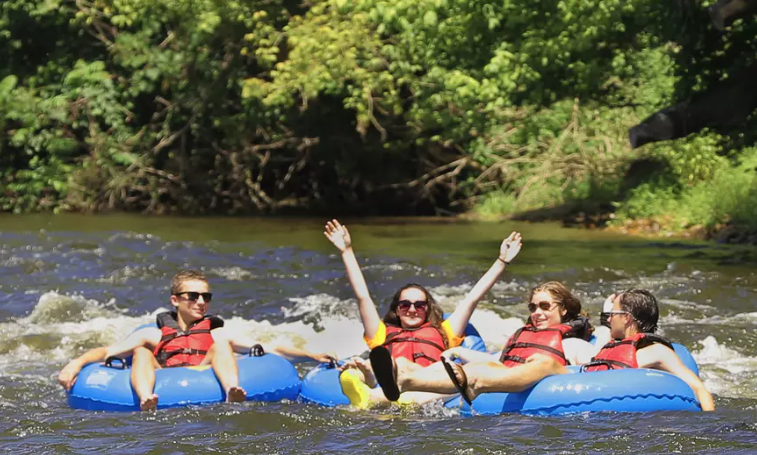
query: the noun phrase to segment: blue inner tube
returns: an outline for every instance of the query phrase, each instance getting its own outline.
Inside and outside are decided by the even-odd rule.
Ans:
[[[461,408],[461,414],[465,416],[478,415],[494,415],[513,412],[536,415],[554,415],[592,411],[638,412],[655,411],[701,411],[699,403],[690,387],[681,379],[669,373],[651,369],[630,369],[580,373],[580,367],[569,366],[572,374],[552,376],[544,379],[530,389],[519,393],[487,393],[479,395],[473,402],[473,410],[465,403]]]
[[[646,369],[630,369],[580,373],[580,367],[568,366],[572,374],[547,377],[530,389],[519,393],[485,393],[478,396],[473,402],[473,409],[463,402],[460,413],[465,416],[476,415],[493,415],[512,412],[527,414],[548,415],[593,411],[637,412],[642,411],[700,411],[701,407],[692,390],[683,380],[674,375],[662,371]],[[686,347],[677,343],[672,343],[675,351],[684,365],[699,376],[699,370],[695,360]]]
[[[339,405],[349,405],[349,399],[342,392],[339,377],[340,372],[331,365],[326,364],[322,364],[317,366],[306,374],[302,381],[302,387],[300,391],[300,399],[307,403],[313,403],[324,406],[331,407]],[[486,352],[486,347],[484,342],[479,333],[472,324],[468,324],[465,331],[465,337],[461,346],[470,349],[483,352]],[[445,314],[445,318],[449,316],[449,314]],[[456,400],[452,400],[457,406]]]
[[[131,386],[130,377],[131,356],[122,361],[119,359],[108,364],[91,364],[84,367],[79,374],[73,388],[67,394],[67,403],[74,409],[114,411],[140,411],[139,400]],[[274,354],[266,354],[259,357],[237,357],[239,373],[239,385],[247,392],[246,401],[279,401],[283,399],[295,400],[300,392],[301,381],[295,368],[288,360]],[[154,392],[159,398],[158,409],[223,402],[227,396],[210,365],[205,366],[164,368],[156,370],[156,380]],[[138,326],[134,331],[149,327],[155,327],[154,322]]]
[[[138,411],[140,407],[138,398],[131,387],[130,378],[131,370],[124,365],[114,363],[111,367],[100,364],[91,364],[82,369],[72,389],[67,395],[67,403],[74,409],[114,411]],[[247,401],[278,401],[284,399],[296,400],[302,383],[293,365],[285,359],[273,354],[266,354],[260,357],[241,357],[237,358],[239,369],[239,384],[247,393]],[[155,393],[159,396],[158,409],[221,402],[225,400],[225,394],[210,365],[205,366],[164,368],[156,371]]]

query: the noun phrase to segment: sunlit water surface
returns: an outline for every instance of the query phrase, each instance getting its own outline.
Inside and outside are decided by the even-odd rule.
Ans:
[[[61,366],[84,350],[119,340],[141,324],[153,321],[157,309],[167,307],[169,278],[180,268],[200,268],[208,275],[215,295],[211,311],[265,343],[289,344],[345,357],[365,351],[355,302],[338,255],[322,234],[324,220],[290,219],[96,217],[70,216],[0,216],[0,418],[0,450],[4,453],[111,453],[115,454],[226,453],[629,453],[753,453],[757,451],[757,332],[756,282],[753,249],[708,244],[642,240],[541,224],[439,222],[434,220],[347,220],[372,293],[383,314],[388,299],[399,286],[412,281],[427,285],[449,311],[495,259],[500,241],[514,228],[524,233],[524,250],[477,309],[472,320],[491,349],[499,348],[524,319],[528,289],[545,280],[561,280],[574,289],[594,317],[608,293],[631,286],[649,288],[661,299],[663,335],[689,347],[699,364],[703,381],[716,396],[716,413],[581,414],[558,417],[508,416],[463,418],[437,404],[411,410],[392,408],[364,411],[347,408],[327,408],[295,402],[228,404],[144,413],[89,412],[69,409],[55,378]],[[298,368],[302,374],[315,365],[301,363]]]

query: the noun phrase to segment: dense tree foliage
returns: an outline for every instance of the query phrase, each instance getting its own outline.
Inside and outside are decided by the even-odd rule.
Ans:
[[[738,208],[753,195],[754,118],[718,131],[705,131],[680,140],[629,149],[626,130],[652,112],[703,91],[755,62],[757,20],[741,19],[723,33],[711,26],[703,4],[688,0],[661,2],[654,0],[316,0],[301,4],[282,0],[8,0],[0,4],[0,55],[6,63],[0,70],[0,152],[2,209],[17,212],[42,209],[87,210],[119,209],[164,213],[248,213],[286,210],[410,214],[453,213],[475,208],[481,213],[505,214],[560,206],[572,211],[616,211],[620,217],[651,217],[691,204],[696,210],[676,211],[675,224],[714,223],[751,218]],[[734,208],[703,216],[706,195],[727,192]],[[744,189],[728,186],[738,180]]]

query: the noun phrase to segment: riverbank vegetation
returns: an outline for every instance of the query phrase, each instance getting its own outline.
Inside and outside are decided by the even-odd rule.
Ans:
[[[690,0],[564,0],[560,1],[404,0],[227,1],[199,0],[9,0],[0,4],[0,55],[6,63],[0,70],[0,204],[5,212],[121,210],[171,214],[321,213],[510,216],[582,217],[618,225],[637,219],[653,219],[674,231],[697,225],[708,231],[726,224],[757,230],[756,116],[724,129],[703,131],[679,140],[654,143],[631,150],[627,129],[658,110],[699,93],[755,61],[757,21],[740,20],[724,33],[713,29],[703,5]]]

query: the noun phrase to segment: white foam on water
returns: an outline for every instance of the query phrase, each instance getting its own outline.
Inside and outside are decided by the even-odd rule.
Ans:
[[[282,307],[282,311],[287,318],[311,316],[317,316],[321,319],[332,317],[344,317],[357,320],[359,316],[358,305],[356,299],[351,299],[343,300],[325,293],[321,293],[302,297],[294,297],[289,299],[293,304],[291,308]]]
[[[698,343],[702,346],[702,349],[694,351],[692,354],[699,365],[715,365],[719,367],[728,369],[732,373],[740,373],[752,371],[757,371],[757,357],[750,357],[744,356],[735,350],[729,348],[724,344],[720,344],[713,336],[709,336]]]
[[[702,348],[691,353],[700,367],[700,374],[707,389],[712,393],[724,396],[757,398],[757,383],[755,383],[755,373],[757,373],[757,357],[745,356],[723,344],[719,343],[713,336],[709,336],[699,342]]]
[[[675,315],[668,315],[661,318],[660,325],[677,324],[708,325],[729,325],[739,323],[750,323],[757,322],[757,312],[750,312],[748,313],[739,313],[729,316],[725,316],[715,315],[703,317],[696,319],[689,319]]]
[[[660,299],[660,304],[663,308],[667,306],[672,306],[678,308],[684,309],[701,310],[710,310],[717,311],[718,309],[712,306],[694,302],[682,300],[666,298],[664,299]]]
[[[342,300],[328,294],[318,294],[300,298],[291,298],[292,307],[282,309],[286,317],[305,317],[316,314],[323,330],[317,332],[307,324],[296,328],[296,332],[301,335],[307,349],[318,352],[332,352],[336,350],[340,357],[358,354],[366,350],[367,346],[363,340],[363,328],[359,315],[356,299]],[[523,325],[523,319],[514,317],[504,318],[489,309],[478,308],[471,317],[471,322],[478,331],[490,350],[502,348],[512,334]],[[461,285],[459,286],[440,286],[429,290],[442,308],[448,312],[454,311],[457,304],[470,289],[472,285]],[[293,323],[277,326],[278,331],[293,327]]]
[[[231,281],[242,281],[250,279],[256,277],[253,273],[240,267],[234,266],[236,267],[221,267],[211,268],[209,271],[210,274],[213,274]]]

